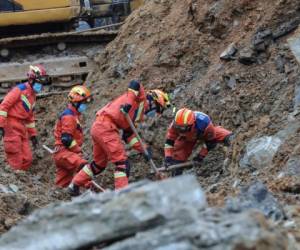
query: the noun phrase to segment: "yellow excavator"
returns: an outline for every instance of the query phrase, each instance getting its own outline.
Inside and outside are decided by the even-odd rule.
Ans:
[[[24,33],[27,34],[33,31],[38,32],[40,28],[45,32],[64,27],[64,31],[69,30],[75,27],[79,20],[86,20],[93,27],[95,24],[95,20],[109,17],[114,18],[115,21],[119,21],[123,18],[130,14],[130,12],[142,5],[144,1],[142,0],[62,0],[0,0],[0,36],[7,35]]]
[[[21,48],[35,46],[44,46],[56,43],[59,50],[64,50],[67,44],[73,43],[88,42],[106,43],[114,39],[118,32],[111,28],[106,32],[99,32],[99,28],[110,26],[116,27],[134,10],[144,4],[144,0],[0,0],[0,61],[7,60],[11,54],[11,52],[17,48]]]

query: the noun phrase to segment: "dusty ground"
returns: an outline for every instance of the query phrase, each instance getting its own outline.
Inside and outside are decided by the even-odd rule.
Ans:
[[[253,38],[256,32],[267,29],[276,34],[280,25],[299,18],[299,8],[296,0],[245,0],[241,1],[223,0],[218,1],[208,0],[149,0],[146,5],[132,14],[122,28],[118,38],[94,57],[99,67],[89,83],[95,94],[95,101],[86,117],[86,133],[90,126],[98,109],[125,90],[130,79],[141,79],[147,88],[161,88],[171,93],[173,104],[178,108],[185,106],[208,113],[215,123],[232,130],[237,135],[230,150],[219,147],[211,153],[202,166],[195,169],[201,183],[207,192],[209,203],[218,206],[223,205],[226,197],[237,193],[239,187],[258,179],[263,181],[284,205],[294,205],[299,203],[300,183],[299,176],[277,178],[283,169],[291,156],[299,156],[299,131],[289,134],[270,165],[256,171],[240,168],[239,163],[247,142],[252,138],[267,135],[272,135],[299,121],[297,117],[292,121],[287,117],[294,111],[294,88],[299,79],[299,66],[288,48],[286,41],[293,33],[291,32],[277,39],[271,39],[263,50],[254,53],[255,62],[250,65],[241,64],[238,60],[241,51],[245,49],[253,50]],[[53,188],[54,166],[50,156],[37,160],[29,174],[16,175],[2,167],[0,184],[16,184],[29,201],[28,209],[24,212],[16,211],[8,198],[2,198],[0,209],[0,232],[6,230],[17,220],[35,208],[56,200],[69,199],[63,193]],[[63,96],[41,100],[37,109],[42,140],[51,146],[51,131],[58,113],[63,107]],[[163,161],[163,147],[166,128],[172,119],[172,112],[168,111],[163,116],[146,126],[144,136],[153,149],[155,161],[159,164]],[[149,168],[140,156],[131,156],[133,164],[133,174],[131,181],[139,180],[148,176]],[[231,43],[235,43],[238,52],[231,61],[222,61],[218,57]],[[112,182],[111,166],[98,180],[105,186],[111,187]],[[86,151],[90,152],[90,143],[86,143]]]

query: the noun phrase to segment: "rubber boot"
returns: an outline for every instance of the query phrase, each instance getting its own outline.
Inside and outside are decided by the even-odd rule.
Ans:
[[[128,186],[128,178],[124,172],[120,171],[115,171],[114,176],[115,191],[116,190],[118,190]]]
[[[72,196],[79,196],[80,194],[80,190],[79,186],[75,185],[77,184],[71,183],[68,187],[67,189],[68,193]]]

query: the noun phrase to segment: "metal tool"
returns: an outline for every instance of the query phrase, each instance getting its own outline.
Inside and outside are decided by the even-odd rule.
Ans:
[[[103,192],[107,191],[103,188],[93,180],[91,180],[91,182],[94,186],[95,187],[101,191]],[[45,150],[51,154],[54,154],[55,152],[56,151],[43,144],[42,146]]]
[[[126,119],[130,126],[132,130],[136,136],[142,147],[144,154],[148,156],[151,167],[154,171],[160,178],[164,178],[163,174],[160,172],[159,171],[155,164],[153,160],[150,156],[146,146],[139,134],[132,121],[128,113],[124,113]]]
[[[189,168],[194,166],[194,162],[193,161],[189,161],[187,162],[171,165],[167,167],[158,168],[158,171],[171,171],[175,169],[182,168]]]

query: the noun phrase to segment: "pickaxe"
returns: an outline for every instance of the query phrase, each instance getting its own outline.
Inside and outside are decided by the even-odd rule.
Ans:
[[[102,192],[103,192],[107,191],[103,188],[93,180],[91,180],[92,185],[96,188],[100,190]],[[56,151],[52,149],[45,145],[42,145],[42,146],[45,150],[51,154],[57,153],[56,152]]]

